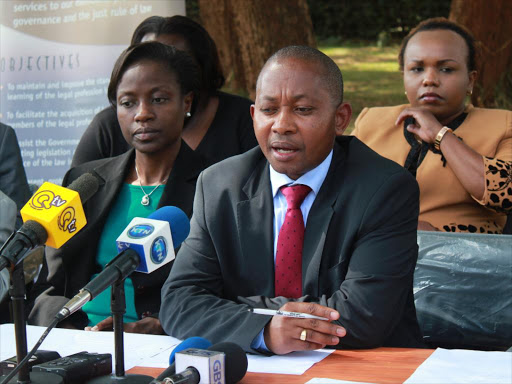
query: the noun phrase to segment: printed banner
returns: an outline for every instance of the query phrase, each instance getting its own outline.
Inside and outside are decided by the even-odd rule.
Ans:
[[[96,113],[108,106],[106,93],[113,65],[122,50],[128,46],[133,32],[139,23],[151,15],[168,16],[185,14],[185,0],[52,0],[14,0],[0,2],[0,121],[15,129],[21,149],[25,169],[30,183],[40,185],[45,181],[59,184],[70,165],[74,150],[82,134]]]

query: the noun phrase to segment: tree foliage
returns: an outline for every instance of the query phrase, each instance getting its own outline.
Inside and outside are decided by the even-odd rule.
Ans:
[[[216,43],[223,68],[228,81],[228,86],[235,90],[244,90],[250,98],[254,98],[256,81],[258,75],[266,60],[280,48],[290,45],[303,45],[316,46],[308,6],[306,0],[199,0],[200,15],[203,25],[209,32]]]
[[[474,105],[489,107],[496,107],[508,109],[512,108],[512,0],[474,0],[470,2],[462,0],[452,0],[450,18],[466,26],[473,34],[478,43],[479,53],[477,82],[472,97],[472,101]]]
[[[315,35],[320,39],[334,38],[345,39],[353,39],[376,40],[380,33],[396,35],[401,37],[422,20],[431,17],[448,16],[450,9],[450,0],[444,0],[361,0],[357,1],[349,0],[308,0]]]

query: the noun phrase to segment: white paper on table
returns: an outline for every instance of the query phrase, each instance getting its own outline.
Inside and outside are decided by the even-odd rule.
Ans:
[[[125,371],[135,366],[159,368],[167,368],[169,364],[169,358],[171,351],[182,341],[173,337],[162,335],[149,335],[124,333],[124,344]],[[62,356],[68,356],[75,353],[84,351],[98,353],[112,353],[113,371],[115,366],[115,349],[113,332],[96,332],[55,328],[50,333],[39,349],[56,351]],[[281,356],[248,355],[248,372],[287,374],[301,375],[314,364],[320,361],[335,350],[323,349],[314,351],[296,352]],[[2,324],[0,328],[0,360],[6,359],[16,355],[14,328],[13,324]],[[29,352],[43,333],[46,327],[27,326],[27,338]]]
[[[450,350],[437,348],[431,356],[420,365],[404,384],[443,384],[447,383],[454,384],[462,383],[466,384],[479,383],[508,384],[512,383],[512,353],[508,352],[504,352],[463,350]]]
[[[302,352],[295,352],[285,355],[278,355],[268,356],[247,354],[248,362],[248,372],[263,373],[288,374],[300,375],[334,351],[334,350],[323,349],[321,350]],[[140,362],[139,366],[162,368],[167,368],[169,365],[169,358],[170,350],[166,353],[162,353],[151,358]]]
[[[333,349],[318,349],[320,350],[294,352],[284,355],[263,356],[261,355],[248,355],[248,372],[301,375],[313,365],[322,360],[334,351]]]
[[[333,379],[325,378],[314,378],[305,383],[306,384],[373,384],[371,383],[350,381]]]
[[[62,357],[84,351],[95,353],[108,353],[112,354],[113,370],[115,366],[115,349],[113,332],[97,332],[54,328],[49,334],[39,349],[57,351]],[[170,354],[174,347],[179,344],[180,340],[169,336],[149,335],[124,333],[124,355],[125,371],[135,366],[154,366],[141,363],[149,362],[159,354],[159,358],[166,356],[167,360],[165,367],[169,366],[168,359]],[[2,324],[0,328],[0,360],[6,359],[16,355],[14,328],[13,324]],[[45,331],[46,327],[27,326],[27,339],[28,350],[29,352]]]

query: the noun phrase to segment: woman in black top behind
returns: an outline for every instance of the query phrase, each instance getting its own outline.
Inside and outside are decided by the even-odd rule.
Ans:
[[[143,21],[136,29],[132,37],[131,44],[154,40],[186,51],[191,54],[199,65],[201,72],[201,89],[195,97],[190,116],[186,120],[182,135],[183,140],[195,151],[202,155],[210,165],[229,157],[245,152],[257,145],[252,125],[249,109],[252,102],[248,99],[219,91],[225,80],[223,76],[215,43],[204,28],[187,17],[181,16],[166,17],[152,16]],[[127,151],[130,147],[123,137],[113,108],[108,107],[96,115],[84,133],[75,151],[72,163],[73,167],[92,160],[116,156]]]

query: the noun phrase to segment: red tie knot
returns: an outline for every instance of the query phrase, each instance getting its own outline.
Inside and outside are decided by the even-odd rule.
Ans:
[[[280,189],[287,201],[288,209],[299,209],[302,203],[311,190],[310,186],[299,184],[291,186],[283,187]]]

